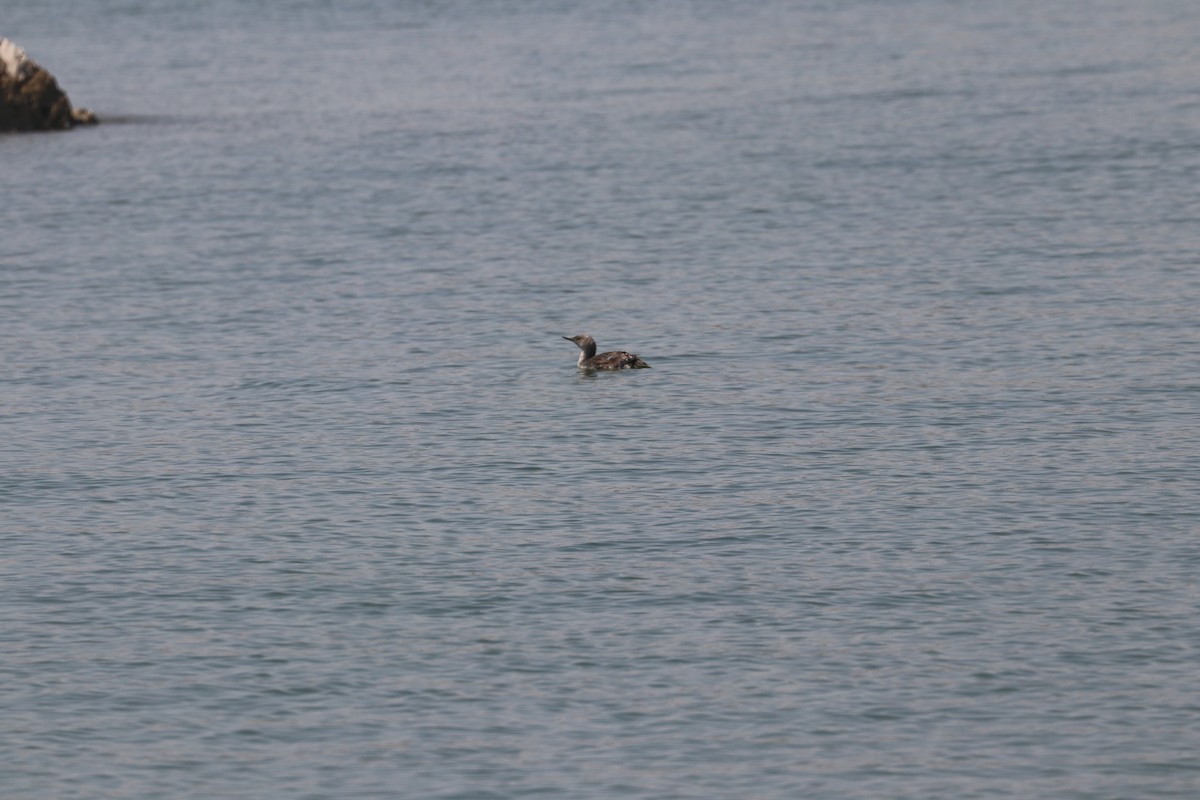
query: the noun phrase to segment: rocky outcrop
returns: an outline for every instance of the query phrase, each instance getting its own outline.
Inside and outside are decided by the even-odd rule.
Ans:
[[[52,130],[68,129],[77,124],[88,124],[97,122],[95,115],[87,109],[74,110],[69,100],[52,75],[27,56],[24,50],[8,39],[0,38],[0,132]]]

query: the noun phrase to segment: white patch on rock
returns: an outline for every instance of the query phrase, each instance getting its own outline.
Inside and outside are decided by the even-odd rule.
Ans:
[[[0,64],[4,64],[4,68],[9,78],[20,81],[28,78],[36,70],[37,66],[27,55],[25,51],[13,41],[6,38],[0,38]]]

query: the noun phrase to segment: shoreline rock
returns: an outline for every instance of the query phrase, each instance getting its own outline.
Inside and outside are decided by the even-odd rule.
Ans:
[[[94,113],[84,108],[74,109],[54,77],[29,57],[23,49],[7,38],[0,38],[0,132],[64,130],[80,124],[94,124],[98,121]]]

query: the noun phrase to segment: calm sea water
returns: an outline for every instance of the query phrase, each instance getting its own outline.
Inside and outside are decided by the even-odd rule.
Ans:
[[[1193,798],[1200,794],[1200,516],[1199,512],[1200,7],[1188,0],[1027,2],[441,3],[49,1],[6,10],[3,28],[106,123],[67,134],[0,137],[0,795],[10,799],[354,798]],[[652,370],[581,376],[567,334],[642,354]]]

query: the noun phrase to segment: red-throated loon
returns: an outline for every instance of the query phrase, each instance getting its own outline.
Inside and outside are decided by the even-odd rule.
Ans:
[[[576,344],[581,349],[577,367],[582,369],[599,370],[614,370],[644,368],[651,367],[637,355],[624,351],[611,351],[596,355],[597,346],[595,340],[589,335],[581,334],[573,337],[561,337]]]

